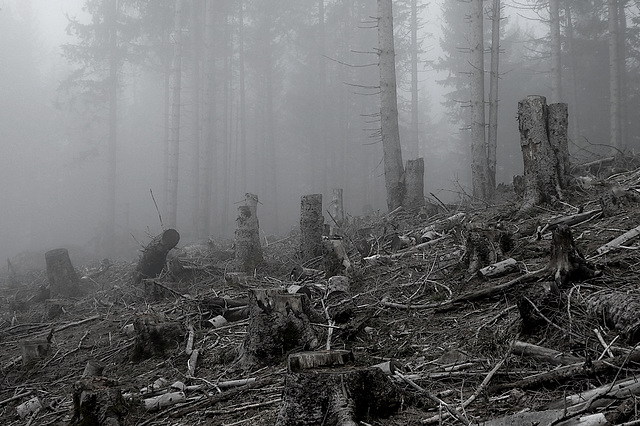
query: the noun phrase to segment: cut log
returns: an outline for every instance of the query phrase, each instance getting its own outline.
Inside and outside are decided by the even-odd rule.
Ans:
[[[134,321],[134,327],[136,334],[136,338],[131,357],[133,361],[140,361],[155,356],[163,357],[167,351],[178,347],[183,340],[185,334],[180,324],[173,322],[168,322],[161,318],[148,314],[138,315]]]
[[[116,381],[103,377],[88,377],[80,380],[74,383],[73,390],[74,414],[69,424],[74,426],[87,425],[120,425],[128,411],[127,404]]]
[[[549,108],[546,103],[546,98],[542,96],[529,96],[518,103],[518,116],[521,147],[524,164],[524,182],[525,192],[521,211],[526,211],[540,204],[563,198],[562,189],[567,177],[562,173],[566,173],[568,159],[564,158],[564,142],[559,141],[563,133],[566,137],[566,130],[560,130],[559,126],[566,126],[567,120],[560,115],[566,114],[566,108],[555,107],[551,109],[552,117],[549,116]],[[550,136],[550,128],[555,133]]]
[[[640,235],[640,225],[631,230],[626,232],[625,233],[597,249],[597,254],[601,255],[605,254],[614,249],[619,248],[623,244],[628,241]]]
[[[309,194],[301,197],[300,236],[300,252],[302,261],[307,261],[322,255],[322,237],[324,225],[324,219],[322,215],[322,194]]]
[[[262,366],[278,364],[284,360],[288,352],[297,349],[315,349],[319,343],[319,339],[311,325],[312,322],[324,322],[324,317],[312,309],[309,299],[303,294],[288,294],[278,289],[250,289],[249,294],[249,304],[250,314],[246,337],[240,348],[239,364],[246,369]]]
[[[424,158],[418,158],[414,160],[407,160],[405,170],[405,182],[406,194],[404,200],[404,206],[409,209],[419,209],[425,205],[424,190]]]
[[[325,298],[325,307],[330,318],[336,323],[342,324],[348,322],[351,318],[356,307],[352,299],[350,290],[349,279],[345,276],[334,276],[329,279],[327,289],[327,294]]]
[[[381,369],[373,367],[365,368],[356,368],[350,365],[353,359],[348,351],[321,351],[317,352],[290,355],[289,365],[295,368],[289,370],[285,379],[285,386],[282,405],[275,426],[304,425],[351,426],[389,417],[400,409],[404,397],[396,386]],[[311,394],[310,389],[315,390]]]
[[[134,281],[136,284],[147,278],[155,278],[161,273],[165,266],[168,252],[176,246],[180,239],[179,233],[174,229],[169,229],[153,239],[144,249],[141,258],[137,264]]]
[[[256,267],[263,262],[263,256],[259,233],[259,222],[257,216],[257,207],[258,199],[256,195],[248,193],[245,196],[245,205],[238,207],[238,216],[236,220],[235,243],[235,255],[236,269],[241,272],[252,273]]]
[[[50,297],[61,297],[76,298],[81,297],[83,293],[80,280],[70,260],[68,250],[63,248],[46,251],[45,256],[47,270],[47,274],[50,290]]]
[[[625,292],[609,291],[603,291],[601,292],[596,292],[587,299],[587,311],[593,318],[604,322],[604,325],[614,328],[625,338],[628,344],[634,345],[640,341],[640,318],[638,318],[638,312],[640,312],[640,298],[635,294],[630,294]]]
[[[517,261],[513,258],[509,258],[504,260],[490,265],[480,269],[478,272],[478,276],[481,278],[486,279],[498,277],[517,271],[518,269]]]
[[[577,357],[560,352],[551,349],[528,343],[519,341],[516,341],[511,350],[513,354],[526,357],[534,358],[540,361],[556,365],[567,365],[579,363],[581,359]]]

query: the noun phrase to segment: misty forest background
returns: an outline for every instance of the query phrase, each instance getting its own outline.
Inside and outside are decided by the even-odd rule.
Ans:
[[[323,193],[326,207],[333,187],[344,188],[345,209],[351,216],[386,210],[379,114],[380,110],[376,0],[84,0],[74,10],[41,8],[42,0],[1,0],[0,5],[0,183],[0,256],[9,257],[21,252],[74,244],[97,256],[134,257],[141,241],[162,231],[152,192],[166,226],[176,226],[185,241],[232,238],[237,210],[247,191],[259,195],[258,214],[263,235],[285,235],[298,223],[300,195]],[[470,122],[469,1],[397,0],[393,1],[400,132],[404,160],[425,157],[425,192],[453,202],[471,194]],[[635,119],[640,106],[640,2],[627,0],[555,0],[560,8],[561,90],[553,95],[569,105],[571,154],[580,161],[611,153],[611,144],[628,153],[640,148],[640,120]],[[517,102],[531,93],[552,97],[552,63],[548,1],[502,1],[496,181],[510,183],[513,175],[523,173],[516,116]],[[616,140],[611,141],[610,96],[610,12],[612,5],[617,9],[618,102]],[[488,71],[493,1],[485,1],[485,67]],[[60,24],[60,36],[53,34],[52,13]],[[179,127],[175,127],[175,107],[179,106]],[[171,192],[177,193],[177,203],[171,203]]]

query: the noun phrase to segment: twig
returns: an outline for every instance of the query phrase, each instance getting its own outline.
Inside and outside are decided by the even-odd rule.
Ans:
[[[10,398],[0,401],[0,406],[1,406],[7,403],[23,397],[28,396],[32,394],[32,391],[28,391],[21,394],[16,395]]]
[[[150,189],[151,196],[155,206],[157,212],[159,217],[160,224],[162,229],[164,229],[164,227],[162,219],[161,214],[154,196],[153,193],[152,189]]]

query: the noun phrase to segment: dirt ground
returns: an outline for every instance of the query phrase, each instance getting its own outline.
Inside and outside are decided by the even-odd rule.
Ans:
[[[530,387],[506,386],[524,378],[558,369],[557,365],[512,353],[513,341],[527,342],[569,354],[589,363],[600,358],[605,349],[593,329],[598,330],[614,355],[629,353],[636,343],[634,337],[605,323],[589,309],[589,299],[603,292],[623,292],[631,302],[640,297],[637,281],[640,256],[635,238],[601,256],[596,249],[640,224],[640,206],[635,188],[640,188],[640,169],[580,171],[565,199],[524,214],[519,211],[519,197],[509,188],[501,188],[494,204],[432,205],[432,209],[349,219],[343,238],[354,268],[348,272],[355,309],[348,323],[335,329],[330,340],[331,349],[348,349],[354,352],[356,366],[370,366],[391,360],[407,381],[396,375],[389,377],[389,386],[396,386],[406,395],[400,410],[388,419],[359,419],[362,425],[475,424],[521,412],[542,411],[563,397],[634,376],[639,366],[629,362],[620,367],[592,374],[585,368],[582,374]],[[179,276],[166,274],[142,286],[134,286],[131,279],[137,259],[113,264],[98,276],[99,261],[75,266],[87,295],[78,299],[39,300],[40,288],[47,285],[46,271],[30,268],[24,254],[14,260],[15,276],[4,275],[0,290],[0,425],[68,425],[74,414],[74,391],[89,360],[104,366],[102,383],[123,395],[120,425],[274,425],[281,406],[287,364],[244,370],[235,361],[247,330],[247,320],[231,321],[217,328],[209,321],[221,312],[210,301],[216,298],[246,300],[248,288],[286,288],[293,284],[307,284],[313,304],[319,310],[326,279],[320,276],[301,282],[291,279],[291,270],[297,265],[298,235],[290,235],[263,247],[265,262],[248,281],[238,286],[224,276],[232,264],[232,247],[213,243],[193,244],[174,251],[186,268]],[[599,209],[603,199],[613,199],[615,208],[607,214],[596,214],[570,227],[576,246],[600,275],[587,280],[571,280],[551,299],[542,282],[549,282],[549,277],[515,284],[494,295],[460,303],[446,303],[462,295],[503,284],[550,263],[552,230],[544,228],[557,218]],[[146,314],[195,330],[194,348],[200,352],[193,378],[187,375],[189,358],[183,341],[165,349],[165,354],[134,362],[135,335],[130,325]],[[494,279],[482,279],[468,267],[468,235],[475,230],[499,230],[511,238],[499,255],[517,260],[518,270]],[[428,226],[461,212],[465,218],[452,228],[438,230],[437,241],[420,250],[390,248],[394,234],[413,236],[419,244]],[[144,409],[150,386],[164,391],[175,381],[186,384],[186,401],[153,412]],[[529,300],[543,312],[535,329],[523,330],[519,306]],[[48,341],[50,349],[40,357],[24,363],[22,347],[26,341]],[[355,244],[366,239],[373,253],[387,256],[376,262],[364,262]],[[36,396],[43,407],[20,417],[17,408]],[[611,411],[621,404],[619,400],[603,407],[583,410],[580,415]],[[474,394],[457,419],[448,415],[445,405],[457,409]],[[635,406],[618,424],[640,420]],[[329,329],[320,323],[317,328],[324,347]],[[230,380],[257,379],[251,385],[232,386]],[[302,266],[322,269],[321,258]]]

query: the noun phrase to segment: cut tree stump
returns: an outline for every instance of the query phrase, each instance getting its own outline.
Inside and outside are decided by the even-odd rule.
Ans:
[[[566,139],[567,113],[566,106],[547,106],[545,96],[529,96],[518,103],[518,116],[521,146],[524,164],[524,200],[520,210],[524,212],[540,204],[563,198],[562,192],[567,178],[566,174],[568,170],[568,152]]]
[[[330,236],[338,236],[342,235],[341,227],[343,226],[345,217],[344,213],[343,200],[343,188],[333,188],[332,195],[332,200],[329,211],[331,217],[330,232]]]
[[[288,353],[294,350],[306,350],[315,349],[319,344],[319,339],[311,325],[312,322],[325,322],[324,316],[312,309],[309,299],[303,294],[288,294],[279,289],[250,289],[249,294],[249,309],[250,313],[246,336],[240,348],[239,361],[240,365],[246,368],[277,364],[283,361]]]
[[[117,382],[113,380],[103,377],[88,377],[80,380],[74,383],[73,390],[74,414],[69,424],[73,426],[96,425],[102,425],[115,426],[120,425],[124,418],[128,412],[128,407]]]
[[[322,255],[322,237],[324,225],[324,219],[322,213],[322,194],[309,194],[301,197],[300,236],[300,251],[302,262],[307,261]]]
[[[404,206],[409,209],[419,209],[425,205],[424,190],[424,158],[418,158],[414,160],[407,160],[405,170],[405,184],[406,192],[404,200]]]
[[[61,297],[76,298],[81,297],[83,293],[80,280],[70,260],[68,250],[64,248],[51,250],[46,252],[45,257],[47,270],[47,274],[50,290],[50,297]]]
[[[153,239],[143,250],[142,256],[137,265],[134,280],[136,284],[140,283],[144,279],[157,277],[165,267],[167,255],[178,243],[180,239],[179,233],[174,229],[169,229]]]
[[[257,195],[247,193],[245,196],[245,206],[238,207],[238,216],[236,220],[235,243],[235,252],[236,270],[248,273],[252,273],[256,267],[263,262],[263,256],[259,233],[259,222],[257,216],[257,209],[258,199]]]
[[[601,275],[601,271],[597,271],[585,258],[575,245],[570,228],[566,224],[561,224],[554,229],[552,236],[551,258],[546,270],[553,274],[555,282],[560,289],[571,280],[581,280],[593,278]]]
[[[348,322],[351,318],[356,308],[355,304],[352,299],[349,280],[347,276],[332,276],[328,281],[327,292],[324,305],[330,318],[336,323],[343,324]]]
[[[168,350],[175,349],[184,339],[185,334],[180,324],[166,321],[162,318],[147,314],[143,314],[136,317],[133,323],[136,335],[136,338],[131,357],[133,361],[140,361],[155,356],[163,357]]]
[[[275,426],[305,425],[352,426],[388,417],[400,409],[403,399],[401,392],[383,371],[376,367],[359,368],[352,366],[353,356],[349,351],[321,351],[292,354],[289,358],[289,369],[285,379],[285,388],[283,394],[283,402]]]
[[[322,249],[325,278],[329,278],[336,275],[342,275],[351,268],[351,263],[344,247],[343,240],[334,238],[332,239],[326,239],[322,240]]]

